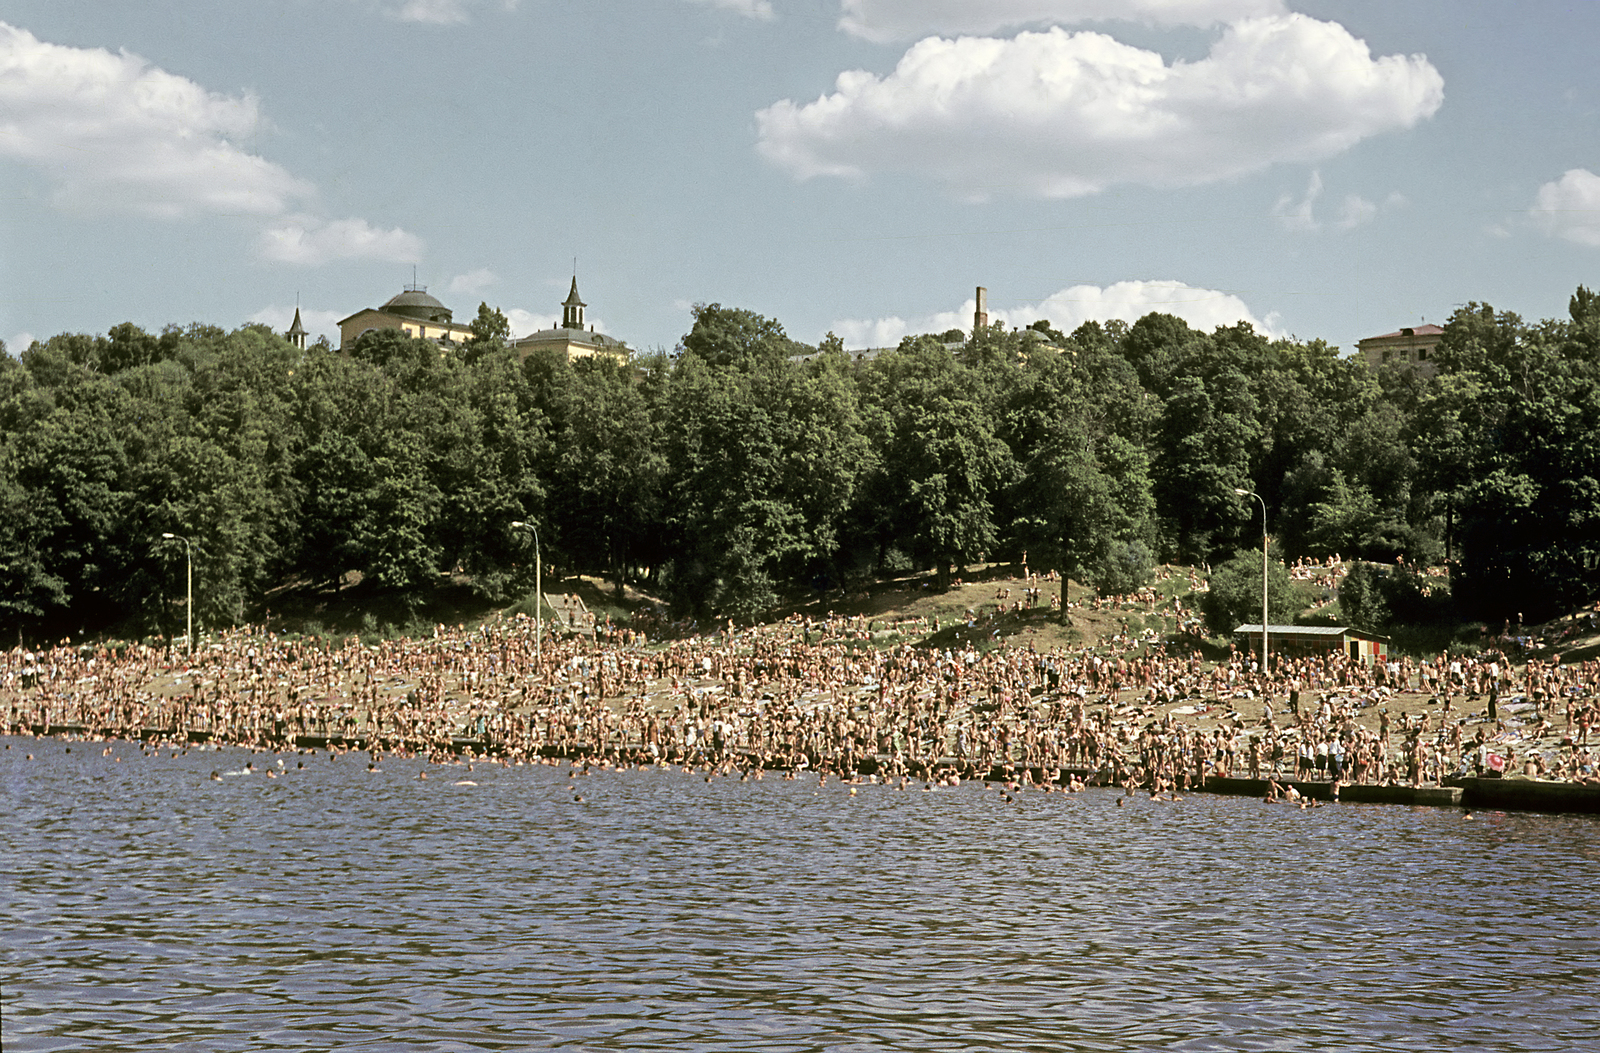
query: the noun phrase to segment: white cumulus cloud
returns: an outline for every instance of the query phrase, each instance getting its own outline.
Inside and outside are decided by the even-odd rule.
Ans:
[[[509,11],[517,7],[517,0],[404,0],[388,4],[385,9],[390,16],[401,21],[440,25],[462,24],[470,21],[475,8],[490,4]]]
[[[1121,183],[1175,188],[1227,179],[1283,162],[1312,162],[1334,156],[1369,136],[1411,126],[1433,114],[1443,101],[1443,78],[1423,55],[1373,57],[1368,47],[1339,25],[1294,14],[1245,20],[1228,26],[1203,60],[1166,63],[1161,55],[1091,32],[1024,32],[1009,40],[973,37],[924,39],[908,49],[893,72],[883,77],[859,70],[840,73],[833,92],[803,105],[784,99],[756,113],[759,150],[769,161],[802,179],[825,175],[854,178],[891,170],[927,175],[968,198],[985,199],[997,190],[1052,199],[1089,195]]]
[[[1182,282],[1133,280],[1114,283],[1105,287],[1083,284],[1067,287],[1037,302],[1004,307],[989,303],[989,319],[1018,329],[1044,318],[1057,330],[1069,334],[1085,322],[1118,320],[1131,323],[1152,312],[1172,314],[1203,332],[1244,321],[1268,336],[1281,337],[1275,314],[1259,318],[1236,294],[1194,287]],[[908,320],[895,316],[872,319],[842,319],[830,326],[849,348],[894,347],[906,334],[941,333],[951,329],[971,330],[976,301],[969,297],[959,309]]]
[[[841,0],[840,28],[853,35],[876,42],[916,39],[928,35],[990,34],[1002,30],[1027,26],[1120,20],[1160,26],[1188,25],[1204,26],[1285,12],[1282,0],[982,0]]]
[[[873,319],[839,319],[829,327],[841,340],[846,348],[854,350],[897,346],[903,337],[912,333],[941,333],[952,328],[962,328],[953,311],[920,318],[914,323],[895,315]],[[966,324],[970,328],[970,318]],[[939,324],[942,319],[946,324]]]
[[[264,230],[258,238],[258,251],[263,258],[277,262],[309,266],[315,266],[337,260],[366,259],[390,262],[418,262],[424,246],[417,236],[398,228],[380,229],[359,218],[332,221],[297,215]]]
[[[1371,222],[1380,210],[1378,205],[1356,194],[1348,194],[1341,204],[1337,226],[1346,230]]]
[[[135,213],[168,220],[208,216],[251,217],[264,225],[256,241],[262,257],[279,262],[314,264],[336,259],[364,258],[410,262],[421,254],[421,241],[405,231],[376,229],[364,219],[330,220],[313,214],[316,186],[239,145],[268,128],[256,99],[248,94],[232,96],[209,91],[191,80],[153,67],[137,55],[98,48],[75,48],[41,41],[25,30],[0,22],[0,157],[34,168],[53,185],[53,201],[61,208]]]
[[[1313,233],[1322,230],[1326,224],[1316,216],[1316,204],[1323,191],[1323,183],[1319,172],[1312,171],[1305,193],[1298,200],[1291,194],[1283,194],[1277,199],[1271,214],[1286,230]],[[1343,232],[1371,222],[1383,211],[1401,208],[1407,203],[1406,198],[1397,191],[1389,194],[1380,205],[1356,193],[1346,194],[1341,201],[1332,225]]]
[[[25,30],[0,22],[0,154],[42,171],[54,183],[56,203],[79,209],[129,210],[167,218],[206,213],[269,215],[282,212],[313,192],[311,185],[236,144],[263,129],[257,100],[250,95],[230,96],[210,92],[190,80],[165,72],[126,52],[60,46],[41,41]]]
[[[1321,226],[1314,216],[1315,201],[1320,197],[1323,187],[1320,173],[1312,171],[1305,194],[1297,201],[1289,193],[1279,197],[1272,211],[1274,217],[1286,229],[1296,231],[1315,231]]]
[[[499,283],[500,279],[491,269],[484,267],[451,277],[447,287],[450,294],[477,297],[486,289]]]
[[[1586,169],[1576,168],[1566,171],[1560,179],[1544,184],[1539,188],[1531,212],[1534,221],[1545,234],[1588,246],[1600,247],[1600,176]]]
[[[998,314],[991,309],[991,320],[998,318],[1019,327],[1044,317],[1057,329],[1068,334],[1086,321],[1120,320],[1131,323],[1154,311],[1174,315],[1199,330],[1210,331],[1218,326],[1249,322],[1255,330],[1275,337],[1281,335],[1272,313],[1260,318],[1237,295],[1227,292],[1195,287],[1176,281],[1117,281],[1109,286],[1077,285],[1059,291],[1035,305],[1026,304]]]
[[[556,327],[562,318],[559,314],[537,313],[518,308],[501,309],[508,321],[514,337],[520,338],[537,331]]]
[[[771,20],[776,16],[770,0],[690,0],[693,2],[738,14],[756,20]]]
[[[29,349],[36,338],[32,332],[23,331],[15,334],[6,341],[6,352],[16,358]]]

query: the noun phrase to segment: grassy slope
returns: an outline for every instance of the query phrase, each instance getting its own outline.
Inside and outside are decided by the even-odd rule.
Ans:
[[[1068,582],[1068,618],[1050,610],[1049,599],[1060,592],[1061,583],[1037,582],[1042,591],[1039,608],[993,618],[998,590],[1009,588],[1014,602],[1026,586],[1019,568],[1006,563],[969,567],[947,593],[936,592],[929,574],[878,581],[846,593],[834,592],[780,606],[766,620],[775,622],[796,614],[814,622],[830,616],[862,617],[876,633],[878,646],[923,643],[944,647],[991,646],[1000,641],[1041,650],[1103,646],[1124,631],[1135,637],[1148,628],[1185,650],[1196,647],[1208,658],[1221,657],[1219,642],[1177,634],[1180,622],[1170,601],[1180,599],[1186,615],[1195,610],[1199,598],[1188,589],[1187,568],[1175,568],[1171,577],[1153,585],[1163,598],[1153,613],[1143,604],[1103,610],[1092,610],[1093,590],[1076,582]],[[501,613],[533,613],[532,594],[509,606],[496,605],[474,595],[467,578],[441,576],[440,585],[424,603],[410,611],[390,597],[372,594],[356,582],[334,590],[293,587],[277,590],[253,621],[267,621],[275,631],[365,635],[427,635],[436,623],[473,625]],[[661,607],[657,598],[629,585],[619,599],[610,583],[594,577],[576,576],[545,581],[546,594],[576,593],[596,615],[624,622],[637,610]],[[1600,635],[1565,618],[1528,629],[1543,644],[1532,653],[1574,661],[1600,657]],[[1460,626],[1417,626],[1396,629],[1392,645],[1398,651],[1433,656],[1462,636]],[[1303,599],[1314,622],[1338,617],[1337,605],[1325,606],[1330,598],[1307,586]],[[969,611],[976,615],[974,627],[967,626]],[[902,621],[904,632],[890,632]]]
[[[1162,635],[1176,631],[1179,622],[1169,605],[1155,615],[1139,605],[1117,610],[1092,610],[1093,591],[1077,582],[1068,582],[1067,603],[1075,605],[1066,619],[1050,609],[1050,597],[1060,594],[1061,582],[1035,582],[1042,591],[1038,608],[995,617],[998,590],[1009,588],[1014,603],[1027,587],[1018,567],[1000,564],[970,567],[946,593],[936,592],[930,575],[915,575],[873,583],[846,594],[835,592],[778,607],[767,619],[776,622],[797,614],[810,621],[834,616],[863,618],[879,633],[878,644],[927,643],[943,647],[992,646],[1001,640],[1042,650],[1103,645],[1118,633],[1151,629]],[[473,625],[501,613],[533,612],[531,595],[505,608],[475,597],[466,578],[441,578],[439,588],[414,610],[352,582],[334,590],[299,586],[277,590],[254,620],[267,622],[274,631],[321,634],[426,635],[436,623]],[[576,593],[598,617],[624,621],[642,608],[660,607],[658,599],[629,585],[619,600],[611,584],[586,575],[545,581],[546,594]],[[1186,572],[1156,586],[1166,601],[1181,595],[1186,609],[1191,607]],[[905,623],[903,632],[888,633],[895,623]],[[967,626],[970,611],[976,624]]]

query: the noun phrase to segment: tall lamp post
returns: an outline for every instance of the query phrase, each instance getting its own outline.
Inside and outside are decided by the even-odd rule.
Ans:
[[[1262,612],[1262,649],[1260,670],[1265,684],[1268,672],[1268,543],[1266,506],[1263,499],[1256,493],[1235,487],[1234,491],[1237,495],[1253,497],[1261,504],[1263,528]]]
[[[542,606],[543,602],[542,589],[542,561],[540,553],[540,543],[537,528],[532,524],[522,521],[513,521],[510,525],[514,528],[530,530],[535,538],[536,558],[536,661],[542,661]]]
[[[189,538],[169,532],[163,532],[161,538],[168,540],[180,540],[185,544],[187,568],[186,583],[186,636],[188,651],[192,655],[194,647],[193,631],[192,554],[192,546]]]

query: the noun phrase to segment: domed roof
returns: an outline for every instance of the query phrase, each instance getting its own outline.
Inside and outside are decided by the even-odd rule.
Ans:
[[[382,310],[389,313],[431,322],[450,322],[453,314],[444,304],[427,293],[424,286],[409,286],[385,303]]]

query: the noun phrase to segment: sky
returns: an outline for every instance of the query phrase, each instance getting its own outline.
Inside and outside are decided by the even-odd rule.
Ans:
[[[1325,340],[1350,353],[1358,339],[1445,318],[1471,300],[1536,319],[1562,316],[1577,285],[1600,286],[1600,4],[1588,2],[1230,0],[5,0],[0,20],[0,335],[12,355],[57,332],[102,333],[115,325],[288,323],[298,302],[307,328],[337,341],[337,319],[383,302],[416,280],[468,322],[481,301],[505,311],[517,336],[554,322],[575,272],[591,323],[640,350],[673,349],[690,326],[693,303],[718,303],[775,317],[795,339],[814,344],[831,330],[853,348],[894,345],[904,334],[971,327],[975,286],[987,287],[991,317],[1019,327],[1044,317],[1060,328],[1165,310],[1204,330],[1243,319],[1269,335]]]

